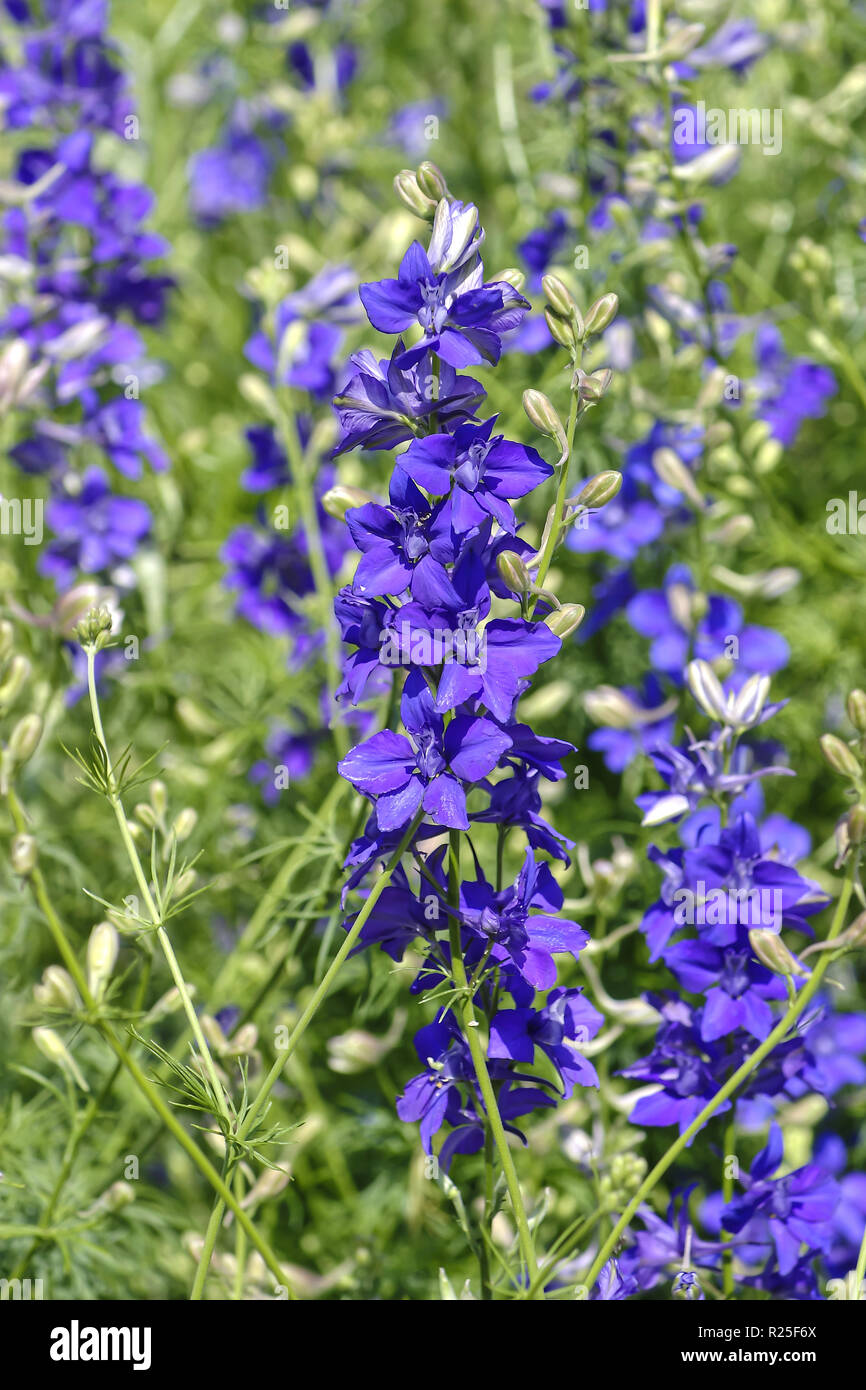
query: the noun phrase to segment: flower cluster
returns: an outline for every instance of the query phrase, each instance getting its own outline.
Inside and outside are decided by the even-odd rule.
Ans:
[[[482,419],[485,389],[459,369],[498,361],[504,334],[519,328],[529,305],[511,281],[485,281],[480,252],[484,237],[475,206],[454,200],[443,187],[434,208],[429,246],[412,243],[395,278],[361,286],[361,297],[373,327],[399,336],[389,360],[380,362],[368,351],[354,357],[355,374],[336,403],[343,433],[337,450],[406,448],[396,457],[387,503],[370,501],[346,512],[347,527],[360,556],[353,581],[337,595],[336,611],[349,654],[340,696],[357,703],[371,678],[384,673],[398,688],[401,729],[386,727],[351,749],[338,769],[372,804],[372,813],[349,855],[350,888],[398,847],[412,855],[408,867],[399,863],[362,925],[359,946],[377,945],[397,961],[419,940],[424,958],[412,991],[437,1001],[436,1017],[415,1038],[423,1070],[407,1086],[397,1105],[402,1119],[419,1123],[427,1152],[444,1123],[451,1128],[438,1153],[440,1164],[481,1147],[491,1118],[481,1070],[491,1079],[504,1129],[520,1134],[519,1117],[598,1080],[580,1049],[599,1029],[603,1018],[577,988],[557,988],[556,954],[577,956],[588,940],[585,930],[560,915],[564,896],[543,854],[569,862],[561,840],[540,814],[539,779],[560,780],[571,744],[537,734],[520,719],[519,702],[539,668],[560,651],[556,611],[541,620],[527,591],[516,590],[514,562],[532,562],[512,505],[550,478],[554,470],[534,448],[504,437],[494,417]],[[515,830],[529,841],[515,882],[505,882],[503,866]],[[473,1054],[466,1009],[484,1015],[488,1041],[481,1065]],[[481,860],[472,832],[483,824],[496,826],[496,853]],[[526,1071],[545,1057],[559,1082]],[[473,873],[460,869],[461,842],[471,850]],[[497,617],[512,603],[520,615]],[[426,183],[442,176],[427,166]]]
[[[154,200],[145,186],[120,180],[97,152],[97,136],[137,142],[140,126],[115,49],[106,36],[106,7],[64,0],[50,6],[44,24],[25,5],[9,7],[13,31],[0,59],[0,89],[6,126],[12,132],[35,132],[29,143],[19,147],[2,222],[2,250],[0,387],[6,409],[14,409],[16,434],[8,454],[23,474],[45,477],[51,490],[44,517],[54,537],[42,553],[38,568],[64,590],[80,576],[110,577],[124,588],[133,584],[128,564],[152,525],[145,502],[115,493],[114,474],[136,482],[146,466],[158,471],[167,467],[167,456],[147,432],[140,389],[155,378],[136,325],[153,326],[161,323],[171,279],[150,264],[166,254],[165,243],[145,227]]]

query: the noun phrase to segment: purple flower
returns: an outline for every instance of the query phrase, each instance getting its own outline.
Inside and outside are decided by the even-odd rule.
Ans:
[[[432,359],[428,353],[407,369],[395,365],[405,350],[402,339],[397,342],[390,359],[378,361],[368,348],[353,355],[350,361],[357,370],[334,402],[343,432],[334,455],[359,447],[371,450],[388,449],[414,437],[419,424],[433,415],[446,428],[472,417],[485,396],[484,388],[471,377],[459,376],[448,363],[442,363],[437,384]]]
[[[147,506],[138,499],[115,496],[111,493],[107,477],[102,470],[92,467],[82,477],[80,490],[75,496],[55,497],[46,507],[46,521],[56,537],[49,545],[39,564],[40,572],[51,576],[59,588],[68,585],[77,574],[97,575],[132,557],[150,529],[151,519]]]
[[[432,434],[412,442],[401,459],[401,467],[419,485],[437,497],[450,494],[449,513],[452,529],[459,537],[493,517],[504,530],[513,533],[517,522],[507,500],[523,497],[553,474],[553,469],[534,449],[491,434],[496,421],[495,417],[479,425],[459,424],[453,434]]]
[[[491,720],[458,714],[446,725],[434,708],[432,695],[422,674],[412,671],[406,679],[401,702],[401,718],[412,739],[386,729],[351,750],[337,768],[363,794],[375,798],[378,823],[386,831],[408,823],[421,806],[436,824],[469,830],[464,782],[475,782],[489,773],[512,742]]]

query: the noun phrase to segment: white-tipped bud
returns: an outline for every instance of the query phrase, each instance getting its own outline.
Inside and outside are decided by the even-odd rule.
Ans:
[[[348,510],[355,509],[375,500],[372,494],[355,487],[339,484],[326,491],[322,498],[322,506],[327,514],[338,520],[343,520]]]
[[[819,741],[822,752],[829,766],[840,775],[848,778],[853,781],[858,781],[862,775],[862,769],[859,761],[848,745],[835,735],[827,733],[822,736]]]
[[[31,670],[31,665],[27,658],[17,652],[9,662],[4,673],[3,681],[0,685],[0,710],[11,707],[17,697],[21,692],[30,676]]]
[[[116,929],[109,921],[102,921],[93,928],[88,941],[86,960],[88,989],[93,997],[98,1001],[102,998],[107,984],[113,972],[117,959],[119,948],[119,937]]]
[[[8,747],[8,752],[13,763],[20,766],[27,762],[36,750],[43,731],[43,722],[40,716],[34,712],[26,715],[16,723],[9,738]]]
[[[677,181],[690,184],[706,183],[716,179],[723,179],[734,171],[739,161],[739,151],[736,145],[715,145],[707,151],[686,162],[676,165],[672,171],[672,175]]]
[[[751,947],[758,960],[768,969],[775,973],[788,977],[794,976],[807,977],[810,973],[795,957],[778,934],[767,928],[753,928],[748,934]]]
[[[583,620],[586,611],[583,605],[577,604],[565,604],[547,616],[544,621],[550,630],[563,641],[578,628]]]
[[[35,1044],[45,1057],[65,1071],[84,1092],[89,1091],[89,1087],[72,1056],[59,1036],[52,1028],[38,1027],[33,1030],[32,1036]]]
[[[417,216],[426,220],[432,221],[437,208],[438,198],[430,197],[423,192],[419,186],[415,172],[411,170],[403,170],[395,176],[393,187],[398,197],[404,205]]]
[[[196,811],[191,807],[185,807],[179,813],[172,824],[172,832],[178,843],[185,842],[194,831],[198,819]]]
[[[626,694],[617,688],[610,685],[603,685],[585,693],[583,697],[584,708],[591,719],[599,725],[617,729],[625,729],[633,727],[641,722],[642,712]]]
[[[53,965],[46,968],[43,973],[41,982],[33,987],[34,1000],[43,1008],[60,1009],[74,1014],[81,1008],[82,1002],[72,977],[63,967]]]
[[[652,458],[652,465],[659,478],[669,486],[681,492],[697,507],[703,507],[703,500],[690,471],[673,449],[665,446],[654,451]]]
[[[10,849],[10,860],[13,872],[21,877],[28,877],[36,867],[38,856],[36,839],[32,835],[25,833],[19,833],[13,838]]]

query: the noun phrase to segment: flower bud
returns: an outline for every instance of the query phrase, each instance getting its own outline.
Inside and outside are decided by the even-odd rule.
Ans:
[[[822,735],[819,741],[822,752],[827,762],[834,771],[853,780],[859,780],[861,776],[861,766],[851,749],[838,737],[830,733]]]
[[[33,872],[37,862],[37,846],[35,838],[31,835],[26,833],[19,833],[13,838],[10,853],[10,860],[13,872],[22,877],[27,877]]]
[[[189,869],[179,875],[175,882],[173,896],[175,900],[180,900],[193,890],[198,880],[198,876],[194,869]]]
[[[77,1065],[60,1037],[52,1028],[38,1027],[33,1030],[32,1036],[35,1044],[44,1056],[67,1072],[81,1089],[87,1092],[89,1088]]]
[[[497,559],[497,569],[505,585],[514,593],[523,595],[529,592],[532,584],[532,580],[528,570],[522,559],[513,552],[502,551]]]
[[[852,950],[866,947],[866,912],[862,912],[831,944],[835,950],[841,947]]]
[[[577,504],[589,509],[597,509],[603,507],[617,495],[622,485],[623,478],[620,472],[613,470],[606,470],[587,481],[575,500]]]
[[[93,997],[98,1001],[102,998],[107,983],[111,976],[117,959],[119,947],[119,937],[116,929],[109,921],[102,921],[94,927],[89,937],[86,960],[88,989]]]
[[[442,199],[448,197],[448,187],[444,176],[439,168],[431,161],[424,161],[418,166],[415,176],[417,186],[423,195],[438,202]]]
[[[542,279],[542,289],[554,313],[567,320],[571,320],[577,312],[577,307],[573,297],[567,287],[559,277],[551,274],[545,274]]]
[[[491,277],[491,283],[495,283],[504,281],[509,284],[519,292],[522,292],[526,281],[525,273],[519,269],[510,267],[500,271]]]
[[[176,1012],[183,1007],[183,1001],[177,987],[172,987],[156,1002],[146,1015],[144,1021],[148,1023],[155,1023]],[[187,988],[191,998],[196,992],[196,987],[188,983]]]
[[[7,708],[12,705],[28,680],[31,670],[30,662],[22,654],[14,654],[4,673],[4,679],[0,689],[0,709]]]
[[[192,807],[185,807],[179,813],[172,825],[172,832],[178,843],[184,842],[192,833],[197,823],[197,813]]]
[[[866,839],[866,806],[859,802],[848,812],[847,821],[848,844],[856,847],[862,845]]]
[[[606,392],[613,378],[613,372],[608,368],[588,374],[579,369],[574,374],[573,386],[577,391],[580,404],[594,403],[601,399]]]
[[[610,685],[603,685],[585,693],[583,699],[584,708],[591,719],[599,725],[616,729],[625,729],[633,727],[640,722],[642,712],[629,698],[625,693]]]
[[[586,312],[584,319],[584,330],[585,336],[602,332],[613,320],[618,311],[619,303],[618,296],[614,293],[607,293],[595,301]]]
[[[696,486],[692,474],[674,450],[668,447],[663,447],[654,451],[652,458],[652,465],[659,478],[669,486],[681,492],[696,505],[701,506],[704,502]]]
[[[778,934],[768,928],[755,928],[749,931],[749,942],[756,957],[765,967],[775,973],[787,976],[795,975],[805,977],[809,974],[792,953]]]
[[[149,803],[139,802],[133,807],[133,816],[138,823],[147,829],[155,829],[158,824],[158,818],[156,813],[153,808]]]
[[[83,647],[94,647],[97,651],[104,646],[108,640],[112,629],[112,617],[108,609],[103,606],[96,608],[92,608],[78,624],[74,630],[74,634]]]
[[[82,1003],[77,989],[72,978],[66,970],[59,966],[53,965],[46,968],[43,973],[41,982],[33,987],[34,1000],[43,1008],[61,1009],[68,1012],[77,1012]]]
[[[546,617],[544,621],[551,631],[562,640],[571,635],[580,625],[583,620],[586,611],[583,605],[577,604],[565,604]]]
[[[683,24],[665,39],[658,51],[658,60],[667,63],[680,61],[700,43],[705,31],[705,25],[701,23]]]
[[[12,652],[14,640],[14,629],[12,624],[7,619],[0,621],[0,662],[3,662]]]
[[[402,170],[394,179],[394,189],[398,197],[408,209],[420,218],[433,221],[439,198],[432,198],[423,193],[419,186],[415,173],[410,170]]]
[[[16,723],[10,735],[8,745],[8,752],[14,764],[22,765],[28,761],[35,751],[41,737],[43,729],[43,722],[40,716],[34,712],[26,715]]]
[[[858,688],[851,691],[847,700],[847,713],[851,722],[859,734],[866,734],[866,691]]]
[[[574,325],[568,320],[561,318],[549,306],[544,309],[544,316],[551,335],[559,345],[570,350],[575,347],[575,336]]]
[[[275,396],[269,384],[260,376],[255,373],[243,373],[238,379],[238,389],[248,404],[271,420],[277,419],[279,415],[279,407]]]
[[[362,506],[374,500],[371,494],[355,487],[341,484],[337,484],[325,492],[321,499],[323,508],[327,514],[338,520],[343,520],[348,510]]]
[[[558,445],[564,451],[566,444],[566,435],[561,419],[547,396],[542,392],[528,388],[523,394],[522,402],[525,413],[532,424],[542,433],[556,439]]]

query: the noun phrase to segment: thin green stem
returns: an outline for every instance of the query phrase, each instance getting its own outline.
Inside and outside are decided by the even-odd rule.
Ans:
[[[295,414],[283,397],[280,401],[278,428],[291,468],[308,549],[308,555],[325,639],[328,674],[329,722],[338,753],[342,758],[348,750],[349,742],[346,727],[339,717],[335,717],[336,693],[341,677],[339,636],[333,611],[333,587],[326,559],[322,534],[307,456],[298,438]]]
[[[31,890],[47,922],[53,939],[64,964],[75,982],[93,1024],[118,1060],[127,1071],[149,1105],[221,1199],[230,1207],[269,1269],[281,1286],[286,1286],[286,1276],[269,1244],[260,1235],[217,1171],[190,1137],[106,1020],[99,1015],[97,1003],[90,992],[85,975],[72,948],[64,927],[54,907],[41,871],[37,865],[29,876]],[[10,789],[6,796],[17,831],[25,831],[27,824],[23,811],[14,791]],[[289,1296],[294,1299],[294,1294],[289,1286]],[[33,1228],[34,1235],[40,1228]]]
[[[230,1127],[231,1119],[223,1087],[219,1079],[212,1056],[194,1008],[190,994],[169,938],[164,928],[162,916],[153,897],[136,848],[117,787],[100,713],[95,675],[95,647],[90,645],[85,648],[87,660],[87,679],[94,732],[105,756],[109,771],[107,793],[128,858],[187,1017],[210,1081],[215,1103],[225,1125]]]
[[[678,1156],[725,1101],[734,1094],[778,1044],[784,1041],[788,1033],[820,986],[821,980],[834,954],[829,952],[819,962],[793,1004],[765,1040],[739,1067],[671,1146],[647,1176],[623,1212],[593,1263],[586,1284],[591,1289],[637,1211]],[[856,859],[852,854],[827,940],[833,941],[841,930],[852,893]]]
[[[566,448],[561,459],[554,513],[535,580],[537,588],[543,588],[545,580],[550,568],[557,543],[564,513],[568,487],[568,480],[578,414],[578,393],[572,390],[570,406],[566,432]],[[529,608],[530,617],[535,608],[536,598]]]

